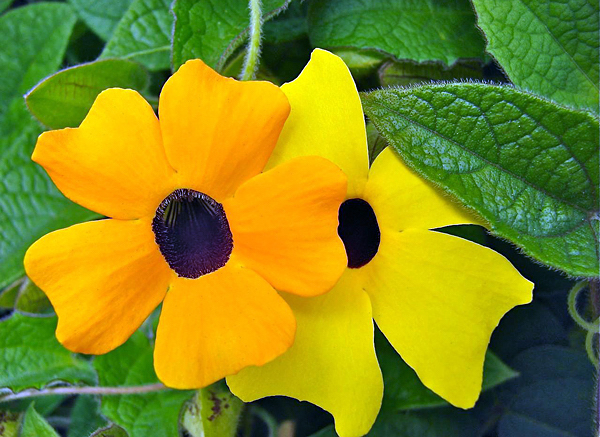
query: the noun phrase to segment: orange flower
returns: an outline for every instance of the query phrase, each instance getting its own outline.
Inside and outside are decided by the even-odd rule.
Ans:
[[[101,93],[79,128],[46,132],[39,137],[32,159],[43,166],[61,191],[73,201],[110,218],[74,226],[45,235],[30,247],[25,258],[26,273],[49,296],[58,316],[57,339],[72,351],[101,355],[121,345],[163,301],[154,353],[157,376],[168,386],[185,389],[205,386],[250,365],[262,365],[283,353],[294,341],[295,319],[288,305],[273,288],[302,296],[314,296],[330,290],[345,268],[346,256],[337,232],[337,210],[346,193],[346,176],[324,157],[301,157],[262,173],[290,111],[288,100],[278,87],[266,82],[240,82],[220,76],[198,60],[186,62],[166,83],[161,93],[158,119],[149,104],[134,90],[110,89]]]

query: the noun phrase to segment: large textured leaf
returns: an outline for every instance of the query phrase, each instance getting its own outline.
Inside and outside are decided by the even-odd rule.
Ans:
[[[183,404],[193,395],[190,391],[182,391],[170,390],[136,395],[105,396],[102,400],[101,411],[105,416],[125,429],[131,437],[145,437],[151,435],[155,435],[163,437],[178,437],[178,421]],[[109,353],[95,358],[94,365],[98,373],[100,385],[109,386],[133,386],[158,382],[153,367],[153,351],[148,339],[138,330],[124,345]]]
[[[247,0],[177,0],[174,5],[174,12],[176,16],[176,21],[173,39],[173,66],[175,70],[186,61],[193,58],[200,58],[209,65],[220,71],[223,69],[228,58],[247,38],[249,29],[249,13]],[[263,5],[263,19],[268,20],[284,10],[290,0],[264,0]]]
[[[449,405],[445,401],[423,385],[418,378],[416,374],[400,357],[383,336],[376,336],[377,354],[383,374],[385,386],[383,405],[386,410],[392,411],[421,409]],[[488,390],[516,377],[518,374],[501,361],[497,356],[488,351],[484,367],[484,377],[482,387],[482,391]]]
[[[45,125],[54,129],[69,127],[77,127],[83,120],[97,96],[102,90],[113,87],[128,88],[138,90],[144,90],[148,83],[148,72],[139,64],[131,61],[118,59],[102,60],[65,69],[49,77],[40,83],[26,95],[26,102],[29,109],[35,117]]]
[[[11,317],[0,322],[0,388],[8,388],[16,392],[26,388],[41,388],[51,382],[62,381],[73,383],[82,382],[93,384],[95,380],[95,373],[88,361],[82,360],[60,345],[55,337],[55,332],[57,321],[56,317],[43,318],[29,317],[14,313]]]
[[[441,61],[450,65],[460,58],[482,58],[484,51],[484,41],[475,26],[475,16],[468,0],[450,0],[446,1],[428,0],[403,0],[392,2],[385,0],[322,0],[311,3],[309,11],[309,35],[313,46],[330,48],[339,47],[351,47],[379,50],[390,54],[399,59],[408,59],[420,62],[425,61]]]
[[[590,400],[594,398],[594,379],[596,371],[584,352],[558,346],[546,345],[526,350],[515,357],[510,363],[521,372],[521,378],[506,386],[507,392],[501,397],[506,399],[505,411],[499,422],[498,431],[499,437],[556,437],[560,436],[593,437],[593,423],[589,408]]]
[[[168,69],[170,65],[171,36],[173,25],[173,16],[170,10],[171,0],[134,0],[117,26],[100,57],[101,59],[110,58],[118,58],[134,60],[142,64],[152,71]]]
[[[94,431],[101,427],[106,425],[106,420],[100,415],[100,402],[95,396],[78,396],[74,403],[70,416],[71,420],[68,430],[67,437],[77,437],[88,436]]]
[[[598,275],[599,267],[598,235],[600,226],[598,213],[599,127],[598,119],[586,112],[565,108],[512,88],[478,84],[440,84],[402,90],[398,89],[376,91],[364,96],[363,103],[367,114],[382,134],[410,166],[425,177],[442,186],[480,214],[490,223],[492,231],[522,247],[525,252],[546,264],[561,269],[574,276],[593,277]]]
[[[2,76],[0,83],[0,163],[0,196],[2,200],[0,204],[0,289],[23,275],[22,258],[28,246],[45,233],[92,217],[91,213],[75,205],[60,194],[42,169],[31,161],[30,156],[37,137],[42,130],[27,112],[22,95],[44,77],[54,72],[60,65],[76,17],[68,5],[56,3],[39,3],[12,10],[0,17],[0,34],[7,43],[0,46],[0,69]]]
[[[96,0],[68,0],[83,21],[99,36],[104,40],[108,40],[112,34],[119,21],[133,0],[104,0],[100,2]]]
[[[551,98],[558,102],[578,107],[587,107],[597,112],[599,103],[599,5],[597,0],[559,0],[549,1],[527,0],[473,0],[478,16],[478,24],[485,33],[488,40],[487,50],[495,57],[515,84],[521,87]]]
[[[0,80],[0,116],[1,118],[11,105],[14,98],[20,97],[44,77],[54,72],[60,64],[70,35],[76,20],[76,16],[68,5],[55,3],[39,3],[9,11],[0,17],[0,33],[3,43],[0,47],[0,71],[2,71],[2,80]]]

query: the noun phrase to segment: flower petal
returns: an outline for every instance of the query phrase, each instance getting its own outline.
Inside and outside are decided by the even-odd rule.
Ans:
[[[91,354],[105,353],[124,343],[160,303],[166,293],[171,272],[156,246],[149,221],[124,221],[108,219],[75,225],[49,234],[36,241],[27,251],[24,262],[27,274],[48,296],[58,316],[57,338],[67,348],[76,352]]]
[[[161,201],[172,191],[174,171],[169,165],[162,144],[159,123],[150,105],[136,91],[121,89],[108,89],[99,94],[88,114],[78,129],[70,128],[45,132],[39,137],[32,159],[43,166],[59,189],[69,198],[80,205],[107,216],[122,219],[130,219],[152,216]]]
[[[304,298],[291,295],[283,295],[291,307],[297,320],[297,332],[294,344],[286,353],[262,367],[248,367],[236,375],[227,378],[227,383],[234,394],[246,402],[273,395],[285,395],[301,400],[306,400],[327,410],[334,416],[337,433],[343,437],[365,435],[374,423],[381,405],[383,382],[373,344],[373,327],[370,302],[360,283],[353,277],[355,272],[348,270],[333,289],[325,295],[311,298]]]
[[[154,354],[155,369],[160,380],[168,386],[181,389],[200,388],[208,385],[249,365],[263,365],[286,351],[293,344],[295,329],[295,320],[290,308],[268,283],[253,271],[230,263],[223,268],[194,280],[179,278],[173,282],[162,307]]]
[[[220,201],[233,194],[240,184],[262,171],[276,143],[284,123],[289,113],[289,104],[286,97],[277,86],[267,82],[241,82],[221,76],[199,60],[192,60],[185,63],[165,84],[160,96],[159,115],[164,143],[169,161],[179,174],[181,186],[202,192]]]
[[[412,367],[426,386],[455,406],[468,409],[475,404],[481,389],[484,358],[491,334],[504,314],[515,306],[531,302],[533,284],[521,276],[508,260],[492,250],[460,238],[432,231],[407,230],[403,232],[383,232],[379,252],[363,270],[367,278],[366,290],[371,298],[376,323],[407,364]]]
[[[369,174],[369,178],[364,191],[364,198],[374,210],[380,227],[390,230],[402,230],[411,228],[422,229],[429,229],[458,224],[481,224],[483,220],[476,217],[475,213],[469,211],[440,190],[427,182],[407,167],[392,149],[388,147],[380,153],[373,163]]]
[[[340,167],[348,177],[348,197],[356,197],[361,195],[368,173],[368,160],[367,143],[364,117],[360,100],[355,84],[348,68],[339,57],[322,49],[314,49],[311,59],[297,79],[282,86],[282,90],[288,98],[292,109],[267,168],[271,168],[294,157],[313,155],[325,157]]]
[[[338,221],[338,209],[346,194],[346,177],[339,168],[324,158],[314,156],[296,158],[248,181],[239,188],[234,197],[227,200],[224,205],[234,239],[234,251],[244,265],[256,271],[277,289],[305,296],[321,294],[329,290],[339,278],[346,267],[347,261],[344,246],[337,233]]]

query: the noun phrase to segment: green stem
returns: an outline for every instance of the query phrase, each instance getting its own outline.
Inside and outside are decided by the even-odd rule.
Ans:
[[[258,62],[260,56],[261,44],[262,17],[261,4],[260,0],[249,0],[250,18],[250,30],[249,41],[243,68],[240,78],[242,80],[251,80],[255,78]]]
[[[585,346],[586,344],[586,351],[591,362],[597,367],[599,366],[599,359],[594,349],[594,341],[595,335],[599,333],[591,330],[587,332]]]
[[[577,308],[577,301],[579,293],[586,288],[588,284],[587,281],[584,280],[577,283],[570,291],[568,297],[568,309],[571,316],[576,323],[583,329],[587,331],[597,332],[599,326],[598,321],[592,322],[586,320],[582,317]]]
[[[11,393],[4,395],[0,395],[0,402],[7,402],[25,398],[55,395],[79,395],[83,394],[94,395],[114,395],[141,394],[169,389],[160,383],[153,384],[137,386],[119,387],[93,387],[89,386],[79,387],[60,387],[40,389],[29,389],[16,393]]]

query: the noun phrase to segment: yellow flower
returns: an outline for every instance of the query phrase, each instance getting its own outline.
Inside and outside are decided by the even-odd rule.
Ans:
[[[316,50],[299,78],[281,87],[290,102],[292,110],[268,167],[304,155],[320,155],[337,164],[348,175],[348,191],[339,211],[339,232],[345,244],[349,267],[333,290],[322,296],[302,300],[286,293],[284,297],[294,312],[298,323],[295,344],[283,355],[263,367],[250,367],[226,379],[233,393],[245,401],[272,395],[284,395],[312,402],[334,415],[337,433],[343,437],[363,435],[369,431],[379,411],[383,392],[383,383],[373,344],[373,319],[407,364],[413,368],[426,386],[455,406],[469,409],[477,401],[481,388],[484,357],[492,331],[506,312],[515,306],[530,302],[533,284],[522,277],[506,259],[489,249],[460,238],[429,230],[449,225],[475,223],[470,214],[449,201],[408,169],[390,149],[383,151],[369,169],[364,119],[358,94],[348,69],[339,58],[325,51]]]
[[[294,341],[295,323],[293,312],[273,287],[300,296],[314,296],[330,290],[344,270],[347,256],[337,234],[337,209],[346,191],[346,178],[337,166],[320,157],[299,158],[262,173],[290,111],[288,100],[278,87],[266,82],[240,82],[220,76],[197,59],[186,63],[167,81],[161,93],[158,119],[149,104],[135,90],[111,89],[101,92],[80,128],[46,132],[39,137],[32,159],[42,165],[62,192],[73,201],[110,218],[74,226],[48,234],[32,245],[25,256],[26,273],[49,296],[58,316],[57,339],[72,351],[101,355],[122,344],[163,301],[154,353],[156,374],[166,385],[178,388],[203,387],[246,366],[264,364],[287,350]]]

